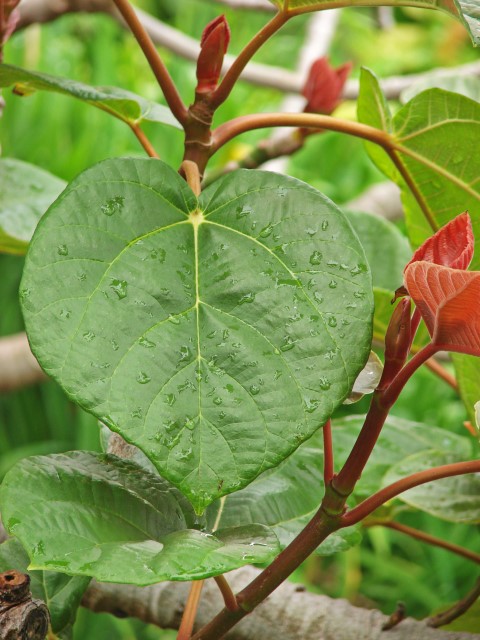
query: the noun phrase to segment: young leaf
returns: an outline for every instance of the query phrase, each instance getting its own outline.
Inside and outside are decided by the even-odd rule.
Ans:
[[[89,577],[71,576],[49,571],[28,571],[31,579],[30,588],[34,598],[43,600],[49,609],[51,621],[51,629],[58,638],[69,638],[81,599],[90,581]],[[27,554],[17,539],[12,538],[0,545],[0,572],[7,571],[13,569],[26,573],[28,569],[29,559]]]
[[[360,244],[341,212],[321,194],[298,180],[259,171],[238,171],[222,178],[202,193],[199,202],[177,172],[157,160],[115,159],[105,161],[77,177],[42,219],[30,248],[20,293],[31,346],[45,370],[56,379],[73,399],[145,452],[160,472],[188,496],[199,512],[216,498],[245,486],[263,471],[278,464],[319,428],[348,394],[370,351],[372,302],[370,276]]]
[[[28,95],[37,90],[43,90],[71,96],[101,109],[127,123],[134,123],[138,124],[145,120],[163,124],[177,128],[181,127],[168,108],[162,105],[149,101],[126,90],[115,87],[92,87],[79,82],[64,78],[52,76],[48,74],[30,71],[11,65],[1,64],[0,69],[0,88],[15,85],[18,92]]]
[[[149,473],[134,463],[111,456],[84,452],[70,453],[25,459],[7,474],[1,487],[2,515],[6,528],[22,542],[31,559],[31,569],[52,570],[75,575],[91,576],[103,582],[116,582],[143,586],[165,580],[192,580],[216,575],[253,562],[267,562],[278,553],[278,542],[274,533],[267,527],[257,524],[228,527],[212,532],[203,529],[192,508],[180,493],[159,476]]]
[[[303,89],[302,94],[307,100],[304,110],[307,113],[331,114],[336,108],[341,101],[344,86],[348,76],[352,68],[352,63],[347,63],[337,68],[333,68],[330,64],[328,58],[323,57],[314,61],[310,68],[307,80]]]
[[[479,168],[476,163],[475,142],[480,136],[480,104],[463,96],[438,89],[431,89],[415,97],[395,115],[392,122],[397,162],[417,192],[420,202],[416,200],[397,168],[388,165],[384,153],[381,162],[374,158],[380,169],[400,186],[407,217],[407,226],[411,242],[417,247],[431,236],[432,229],[438,229],[457,216],[460,207],[476,212],[480,202],[480,194],[478,176]],[[477,243],[480,236],[480,216],[473,216],[473,230]],[[480,268],[480,250],[477,249],[472,268]],[[379,83],[370,72],[366,71],[370,82]],[[361,119],[367,124],[372,124],[365,114]],[[368,113],[367,108],[362,112],[359,105],[359,115]]]
[[[383,344],[388,326],[393,310],[391,302],[394,295],[392,291],[382,289],[375,287],[374,292],[375,307],[374,320],[373,339],[379,343]],[[411,350],[414,354],[418,351],[430,341],[430,337],[424,324],[421,323],[416,333]]]
[[[480,400],[480,368],[478,359],[476,357],[462,354],[452,354],[452,359],[454,366],[456,379],[459,387],[460,395],[466,408],[469,420],[473,426],[478,425],[478,413],[475,409],[475,405]]]
[[[439,9],[452,15],[456,18],[466,27],[469,32],[473,42],[476,45],[480,44],[480,21],[478,9],[474,2],[470,0],[394,0],[388,4],[395,6],[411,6],[429,9]],[[275,5],[288,13],[313,11],[345,6],[378,6],[377,0],[346,0],[342,1],[334,0],[269,0]]]
[[[455,269],[466,270],[472,261],[474,249],[474,240],[471,220],[468,212],[464,212],[456,217],[444,226],[432,236],[425,241],[414,253],[411,259],[405,267],[405,272],[411,263],[421,261],[430,262]]]
[[[453,269],[428,262],[421,261],[410,264],[405,273],[405,286],[419,309],[435,345],[441,350],[456,351],[467,354],[480,356],[480,314],[479,310],[480,290],[480,272],[472,272]]]
[[[416,487],[401,494],[398,498],[408,504],[442,519],[453,522],[480,523],[480,474],[468,474],[439,480]],[[410,474],[438,466],[459,462],[467,459],[454,452],[447,453],[443,450],[432,449],[428,451],[409,456],[391,468],[383,479],[383,485],[386,486]]]
[[[66,183],[53,175],[35,166],[18,160],[3,158],[0,161],[0,252],[21,255],[25,253],[31,238],[40,218],[65,187]]]
[[[230,29],[227,20],[223,14],[208,23],[203,32],[200,47],[201,49],[198,58],[196,72],[198,83],[196,89],[196,93],[207,93],[215,90],[220,76],[224,57],[226,53],[230,39]]]

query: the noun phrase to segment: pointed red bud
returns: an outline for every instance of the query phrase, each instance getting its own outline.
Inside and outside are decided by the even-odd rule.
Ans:
[[[196,90],[197,93],[206,93],[215,90],[219,79],[225,54],[228,48],[230,37],[230,29],[227,21],[224,15],[222,15],[208,23],[203,32],[201,40],[201,50],[197,62],[197,68],[196,73],[198,82]]]
[[[0,23],[1,27],[0,40],[0,46],[3,46],[15,29],[20,17],[19,11],[16,8],[20,1],[21,0],[0,0],[0,10],[2,13]]]
[[[385,339],[385,360],[383,374],[378,388],[383,388],[389,384],[404,365],[410,349],[411,339],[411,298],[402,298],[394,310],[387,329]]]
[[[327,115],[331,114],[341,101],[344,86],[348,76],[352,68],[352,63],[347,63],[335,69],[330,64],[327,57],[322,57],[314,62],[311,66],[307,81],[302,92],[307,101],[304,111],[308,113],[317,113]]]

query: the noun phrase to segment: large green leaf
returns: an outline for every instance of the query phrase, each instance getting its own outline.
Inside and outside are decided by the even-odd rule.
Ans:
[[[480,78],[475,75],[465,75],[459,74],[455,68],[446,73],[445,71],[434,73],[436,72],[429,73],[417,81],[413,83],[401,93],[400,99],[402,103],[406,103],[421,92],[431,88],[437,88],[442,89],[463,95],[480,103]]]
[[[130,124],[139,123],[145,120],[164,124],[177,128],[181,127],[168,108],[157,103],[152,102],[126,90],[115,87],[94,87],[68,79],[43,73],[29,71],[12,65],[1,64],[0,69],[0,87],[6,87],[16,85],[18,91],[27,95],[37,90],[42,90],[71,96],[101,109]]]
[[[476,0],[390,0],[388,4],[394,6],[409,6],[430,9],[438,9],[451,15],[461,21],[468,30],[474,44],[476,45],[480,44],[480,8]],[[379,0],[277,0],[269,0],[280,9],[292,13],[308,11],[325,10],[331,8],[346,6],[378,6],[385,3]]]
[[[355,489],[354,496],[358,499],[362,499],[379,490],[384,483],[384,476],[399,465],[405,460],[415,456],[420,460],[429,454],[432,448],[432,442],[445,455],[452,452],[460,459],[470,459],[472,451],[471,441],[467,438],[458,436],[440,428],[410,421],[393,416],[389,416],[358,484]],[[359,416],[353,416],[334,423],[333,436],[335,451],[340,464],[344,461],[349,453],[363,423],[363,418]],[[412,468],[411,472],[423,469],[420,463],[416,468]]]
[[[393,223],[374,215],[360,212],[345,212],[359,238],[366,255],[372,274],[373,286],[394,291],[402,284],[404,268],[411,258],[412,253],[406,238]]]
[[[35,166],[18,160],[2,158],[0,162],[0,252],[16,254],[24,254],[39,219],[50,205],[65,187],[66,183],[53,175]]]
[[[71,631],[82,596],[88,585],[90,579],[88,577],[70,576],[60,573],[48,571],[29,571],[31,582],[30,587],[33,597],[44,601],[49,609],[51,621],[51,629],[57,638],[66,639],[71,637]],[[19,541],[12,538],[0,545],[0,572],[7,571],[13,569],[26,573],[29,565],[29,558]]]
[[[362,248],[344,216],[330,201],[311,187],[293,179],[259,171],[238,171],[222,178],[202,193],[199,203],[180,175],[158,160],[119,159],[106,161],[80,175],[49,210],[39,225],[30,247],[20,293],[31,346],[41,365],[76,401],[145,452],[160,472],[184,492],[200,512],[216,498],[247,485],[261,472],[276,465],[316,431],[347,396],[370,351],[372,300],[370,276]]]
[[[102,581],[146,585],[165,580],[192,580],[219,574],[252,562],[266,562],[279,551],[277,538],[269,528],[261,525],[243,525],[219,529],[213,533],[202,528],[203,522],[196,518],[191,505],[177,490],[159,476],[147,472],[135,463],[107,455],[82,452],[25,459],[7,474],[0,491],[3,520],[10,533],[18,537],[30,555],[32,569],[52,570],[78,575],[92,576]]]
[[[323,444],[321,434],[317,432],[312,438],[302,445],[286,460],[274,469],[265,472],[245,489],[224,497],[209,506],[206,512],[207,522],[210,528],[234,526],[240,522],[247,524],[260,523],[269,526],[275,533],[282,547],[287,546],[303,529],[318,509],[324,492],[323,473]],[[359,543],[362,538],[356,526],[340,530],[332,534],[318,547],[317,552],[321,555],[328,555],[343,551]]]
[[[480,399],[480,362],[478,357],[462,354],[452,354],[453,363],[461,397],[464,403],[471,424],[475,427],[477,423],[475,405]]]
[[[444,225],[466,209],[470,211],[477,245],[472,268],[480,269],[480,191],[478,177],[480,168],[477,158],[476,142],[480,137],[480,104],[461,95],[438,89],[430,89],[416,96],[396,113],[392,121],[392,133],[397,161],[405,176],[400,178],[398,170],[387,169],[385,155],[380,161],[374,158],[380,168],[400,185],[406,211],[408,232],[412,243],[418,246],[437,229]],[[359,116],[365,124],[377,125],[377,118],[370,118],[369,111],[370,100],[367,96],[371,93],[371,86],[376,83],[379,92],[378,82],[369,71],[365,70],[361,80],[367,79],[367,89],[360,95]],[[420,203],[415,199],[405,180],[406,176],[418,193]]]
[[[404,502],[442,519],[453,522],[480,523],[480,473],[447,478],[424,484],[403,493],[398,497]],[[458,451],[450,452],[443,450],[432,449],[432,450],[412,455],[392,467],[385,476],[383,483],[387,485],[413,473],[434,467],[464,461],[465,457],[458,455]]]

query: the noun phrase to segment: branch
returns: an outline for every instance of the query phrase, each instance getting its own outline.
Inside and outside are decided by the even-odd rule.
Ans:
[[[25,332],[7,337],[0,338],[0,392],[7,392],[33,384],[45,380],[46,376],[41,369],[35,358],[31,352]]]
[[[388,639],[392,637],[391,632],[382,632],[382,626],[389,618],[380,612],[354,607],[344,600],[337,600],[305,592],[298,586],[287,581],[271,595],[266,603],[260,606],[226,635],[226,640],[250,640],[257,638],[263,640],[302,640],[306,638],[348,640],[361,637],[373,640]],[[91,610],[135,617],[163,628],[178,628],[189,588],[188,583],[166,582],[148,587],[137,587],[125,585],[101,584],[93,581],[84,596],[82,604]],[[395,640],[473,640],[479,636],[466,633],[452,633],[430,628],[424,623],[408,618],[395,629]],[[204,588],[195,628],[205,625],[223,606],[223,599],[213,581],[207,581]],[[237,591],[253,580],[261,571],[248,565],[227,575],[233,589]]]
[[[88,12],[104,12],[111,15],[121,23],[121,18],[112,7],[110,0],[42,0],[22,0],[19,6],[21,16],[18,29],[23,28],[33,23],[45,23],[56,19],[67,13],[83,11]],[[199,51],[199,44],[196,40],[169,26],[143,11],[136,10],[137,15],[155,44],[165,47],[177,55],[189,60],[196,61]],[[242,73],[241,79],[260,86],[272,88],[288,93],[300,93],[302,89],[302,80],[296,73],[277,67],[255,63],[250,63]],[[388,99],[398,99],[401,92],[417,82],[432,76],[432,72],[398,76],[393,76],[380,82],[383,91]],[[444,76],[454,72],[457,77],[480,76],[480,61],[455,67],[435,69],[435,76]],[[347,81],[343,95],[344,99],[352,100],[358,98],[359,82],[354,79]],[[233,64],[235,57],[226,55],[223,72]],[[249,0],[237,0],[241,3]],[[232,2],[236,0],[224,0]]]
[[[270,12],[275,12],[276,10],[275,5],[267,0],[211,0],[217,4],[219,4],[238,10],[250,10]]]

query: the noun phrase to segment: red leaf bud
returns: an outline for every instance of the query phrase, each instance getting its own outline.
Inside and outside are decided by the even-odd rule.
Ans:
[[[227,20],[223,14],[209,23],[204,29],[201,40],[201,50],[197,62],[197,68],[196,73],[198,82],[196,90],[197,93],[206,93],[215,90],[219,79],[225,54],[228,48],[230,37],[230,29]]]
[[[302,92],[307,101],[304,111],[308,113],[317,113],[327,115],[331,114],[341,101],[344,86],[348,76],[352,68],[352,63],[347,63],[335,69],[330,64],[327,57],[322,57],[314,62],[311,67],[306,83]]]
[[[408,296],[401,299],[393,312],[386,332],[385,341],[385,360],[383,374],[378,388],[383,388],[389,384],[404,365],[410,349],[411,339],[411,300]]]

